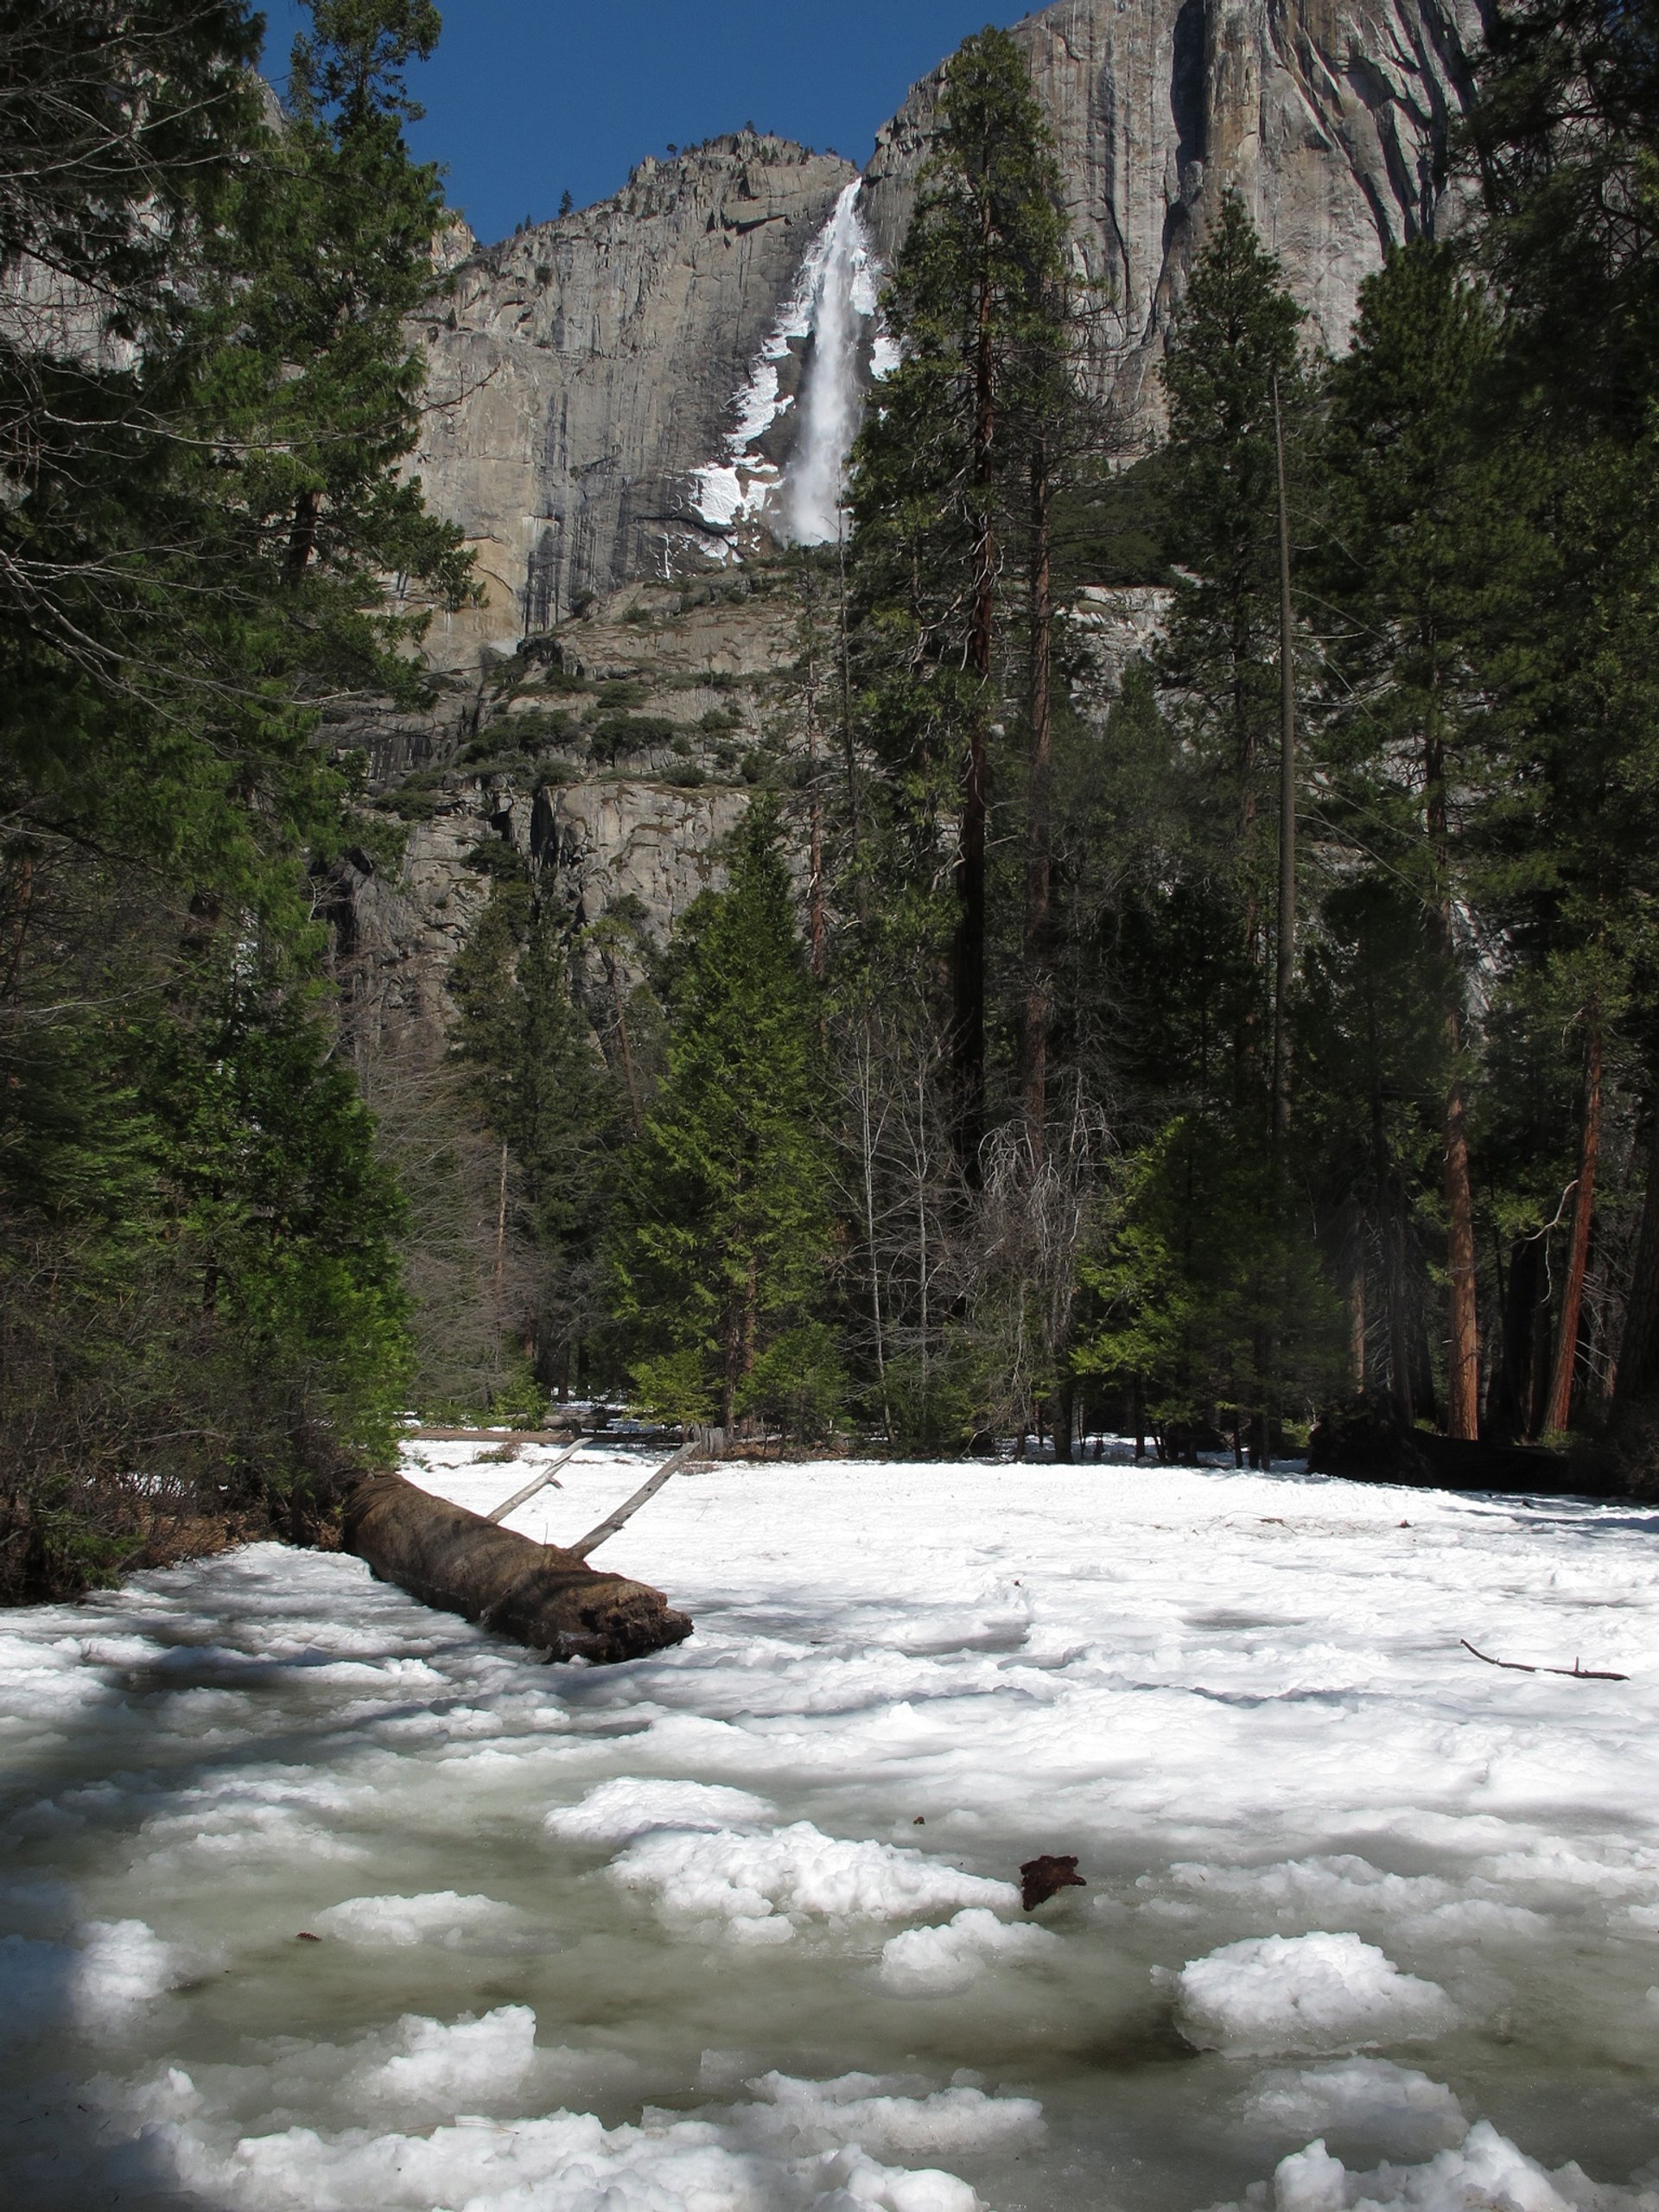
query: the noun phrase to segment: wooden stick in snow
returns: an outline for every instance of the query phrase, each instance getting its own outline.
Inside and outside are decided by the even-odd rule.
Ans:
[[[619,1508],[569,1549],[575,1558],[585,1560],[598,1546],[617,1531],[684,1465],[697,1454],[699,1447],[695,1440],[682,1445],[652,1476],[647,1482]]]
[[[1628,1675],[1609,1671],[1584,1669],[1576,1659],[1573,1669],[1501,1661],[1481,1652],[1465,1639],[1460,1639],[1461,1646],[1485,1663],[1507,1670],[1558,1675],[1573,1679],[1629,1681]]]
[[[500,1524],[512,1512],[536,1496],[547,1486],[563,1487],[556,1479],[558,1471],[572,1459],[588,1440],[581,1435],[528,1484],[498,1508],[484,1517],[492,1523]]]

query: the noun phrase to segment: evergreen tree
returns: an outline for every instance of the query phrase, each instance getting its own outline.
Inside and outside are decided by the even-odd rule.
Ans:
[[[1236,982],[1234,1102],[1265,1093],[1262,990],[1267,974],[1273,855],[1260,827],[1281,721],[1281,599],[1275,405],[1296,427],[1307,410],[1307,390],[1299,349],[1302,315],[1284,288],[1277,262],[1264,251],[1241,200],[1229,193],[1192,276],[1162,368],[1171,423],[1164,467],[1177,569],[1167,639],[1159,661],[1181,730],[1209,766],[1217,797],[1211,865],[1218,888],[1230,881],[1242,966]]]
[[[1228,194],[1195,270],[1163,365],[1171,432],[1163,461],[1177,569],[1167,637],[1156,658],[1167,713],[1206,779],[1191,823],[1191,868],[1179,900],[1185,925],[1199,933],[1203,1033],[1195,1058],[1217,1085],[1155,1141],[1189,1160],[1215,1147],[1205,1179],[1216,1189],[1250,1187],[1258,1230],[1242,1297],[1255,1321],[1250,1384],[1242,1387],[1236,1371],[1213,1380],[1250,1409],[1252,1458],[1266,1465],[1275,1418],[1303,1402],[1293,1358],[1307,1259],[1307,1211],[1296,1194],[1285,1141],[1289,1099],[1287,1029],[1295,919],[1294,635],[1287,608],[1285,442],[1306,429],[1313,397],[1299,340],[1302,318],[1236,194]],[[1279,838],[1265,837],[1261,820],[1273,790],[1281,795]]]
[[[608,1217],[612,1161],[626,1122],[626,1105],[573,990],[569,950],[552,913],[537,909],[522,874],[504,865],[486,910],[448,978],[460,1019],[453,1050],[467,1071],[474,1110],[501,1149],[495,1259],[490,1291],[507,1360],[520,1354],[542,1387],[568,1395],[602,1314],[600,1290],[601,1251]]]
[[[1351,350],[1332,370],[1326,455],[1332,514],[1324,595],[1344,619],[1330,648],[1342,687],[1332,727],[1355,798],[1358,841],[1416,891],[1438,1004],[1443,1052],[1440,1184],[1446,1218],[1448,1311],[1447,1408],[1452,1433],[1473,1439],[1479,1425],[1475,1214],[1469,1158],[1466,985],[1454,918],[1470,887],[1469,850],[1489,766],[1488,666],[1479,647],[1491,620],[1494,575],[1524,573],[1525,543],[1512,528],[1504,543],[1492,470],[1471,442],[1471,407],[1493,348],[1491,313],[1446,247],[1421,241],[1392,254],[1384,270],[1364,286]],[[1413,1409],[1408,1376],[1395,1372],[1391,1388],[1402,1413]],[[1401,1341],[1401,1324],[1390,1319],[1389,1344]]]
[[[296,114],[274,127],[251,67],[257,25],[242,7],[159,0],[118,10],[72,1],[0,19],[14,134],[0,162],[5,259],[19,277],[0,324],[0,800],[7,825],[0,847],[0,1208],[10,1260],[0,1280],[10,1478],[6,1561],[26,1558],[37,1592],[112,1562],[163,1491],[132,1483],[163,1434],[181,1498],[213,1454],[279,1497],[300,1497],[378,1440],[404,1378],[403,1312],[390,1261],[396,1216],[315,988],[326,948],[307,874],[346,842],[353,772],[316,743],[319,702],[353,684],[415,698],[420,609],[385,604],[385,577],[452,604],[469,588],[458,533],[430,518],[400,469],[418,429],[419,365],[400,319],[429,288],[438,194],[403,145],[403,63],[431,45],[436,16],[403,0],[321,0],[296,74]],[[29,1309],[42,1280],[62,1286],[46,1321]]]
[[[617,1309],[639,1347],[635,1373],[645,1397],[673,1418],[717,1416],[728,1427],[748,1403],[777,1395],[779,1338],[810,1324],[824,1289],[830,1242],[828,1161],[818,1120],[822,1103],[816,1004],[771,802],[756,800],[736,838],[728,891],[702,894],[678,930],[669,989],[671,1030],[666,1069],[640,1138],[624,1162],[612,1253]]]
[[[938,132],[886,305],[889,323],[903,350],[900,365],[878,391],[858,449],[853,496],[856,590],[877,683],[871,732],[882,755],[911,784],[910,802],[927,820],[948,808],[956,817],[950,1024],[963,1158],[972,1172],[985,1122],[989,731],[996,715],[1002,615],[999,602],[999,533],[1008,500],[1031,484],[1030,435],[1040,436],[1058,361],[1065,356],[1062,196],[1052,139],[1017,43],[990,28],[965,41],[943,73]],[[1046,474],[1035,478],[1046,530]]]

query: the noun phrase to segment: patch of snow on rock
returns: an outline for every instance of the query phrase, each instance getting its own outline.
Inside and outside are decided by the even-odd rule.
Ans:
[[[1402,1973],[1381,1949],[1351,1934],[1316,1932],[1292,1938],[1277,1936],[1232,1942],[1185,1967],[1177,1977],[1176,2020],[1183,2035],[1196,2046],[1243,2056],[1309,2053],[1439,2036],[1457,2024],[1456,2010],[1440,1986]]]

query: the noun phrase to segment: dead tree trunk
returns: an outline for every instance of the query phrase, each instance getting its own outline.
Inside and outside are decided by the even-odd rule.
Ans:
[[[621,1576],[593,1570],[572,1552],[534,1543],[460,1507],[433,1497],[395,1473],[383,1472],[360,1481],[346,1503],[346,1548],[365,1560],[378,1579],[391,1582],[428,1605],[455,1613],[532,1649],[550,1661],[586,1660],[601,1665],[639,1657],[677,1643],[693,1632],[690,1618],[671,1609],[662,1592]]]

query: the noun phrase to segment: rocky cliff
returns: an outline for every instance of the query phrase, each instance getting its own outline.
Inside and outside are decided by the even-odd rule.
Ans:
[[[801,410],[791,404],[811,347],[810,266],[854,169],[839,160],[747,131],[662,161],[645,161],[617,198],[480,251],[451,241],[445,293],[419,327],[430,359],[430,424],[416,463],[437,510],[461,521],[477,549],[486,606],[437,625],[433,648],[448,665],[556,624],[588,594],[639,577],[690,574],[732,556],[731,514],[699,493],[699,474],[730,460],[734,433],[749,432],[753,459],[784,464]],[[1134,431],[1150,437],[1160,410],[1155,368],[1196,248],[1224,190],[1240,191],[1326,345],[1343,344],[1361,283],[1391,244],[1431,227],[1441,213],[1447,130],[1465,100],[1480,0],[1062,0],[1016,28],[1057,137],[1080,269],[1099,286],[1093,367]],[[878,253],[890,258],[903,237],[937,111],[938,74],[918,86],[880,136],[856,204]]]
[[[414,464],[437,512],[461,522],[476,550],[486,606],[435,625],[434,656],[453,667],[485,645],[550,628],[588,594],[677,565],[698,567],[723,546],[696,511],[690,480],[721,451],[734,401],[843,188],[857,173],[849,163],[746,130],[664,161],[645,160],[617,198],[461,257],[419,328],[429,358],[428,428]]]
[[[408,825],[404,865],[390,872],[362,853],[337,875],[338,936],[363,1021],[436,1036],[445,1021],[444,977],[501,864],[523,867],[583,925],[610,912],[659,944],[699,887],[719,876],[718,843],[737,821],[785,721],[794,615],[762,568],[734,566],[761,490],[788,464],[796,423],[810,423],[827,256],[843,254],[842,314],[866,322],[842,353],[870,373],[875,292],[870,258],[897,251],[937,116],[938,75],[912,92],[860,183],[849,165],[748,131],[639,168],[617,199],[481,251],[461,228],[444,241],[446,289],[423,325],[435,404],[417,466],[437,510],[460,519],[478,548],[486,601],[435,632],[435,658],[455,673],[430,717],[366,717],[343,738],[365,744],[384,805]],[[1241,193],[1327,345],[1342,345],[1361,285],[1389,246],[1442,220],[1446,137],[1467,92],[1474,0],[1064,0],[1017,27],[1057,137],[1080,266],[1100,287],[1094,374],[1143,436],[1157,427],[1156,366],[1194,254],[1224,190]],[[1159,622],[1160,594],[1085,590],[1071,608],[1083,712],[1103,715],[1126,661]]]
[[[1238,191],[1326,346],[1340,350],[1351,324],[1360,283],[1380,265],[1386,247],[1432,229],[1443,211],[1447,135],[1470,95],[1469,55],[1480,29],[1474,0],[1062,0],[1016,27],[1056,137],[1078,262],[1103,300],[1093,351],[1096,378],[1143,434],[1154,429],[1160,399],[1154,373],[1193,257],[1224,192]],[[880,251],[890,257],[902,240],[937,112],[938,74],[919,85],[879,140],[861,196]]]

